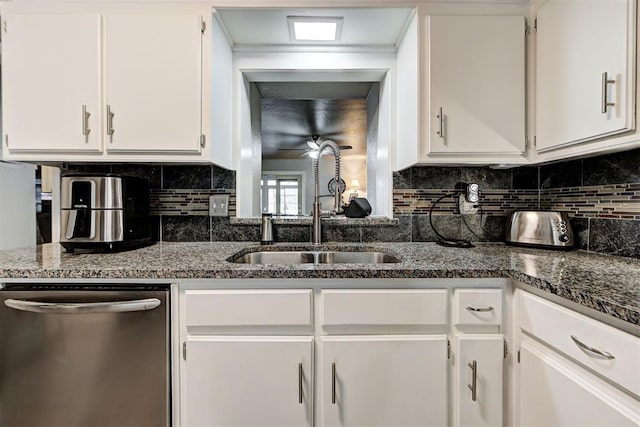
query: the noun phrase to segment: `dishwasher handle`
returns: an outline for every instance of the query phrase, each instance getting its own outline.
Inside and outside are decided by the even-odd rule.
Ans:
[[[17,310],[38,313],[65,314],[82,314],[105,313],[118,313],[142,311],[152,310],[160,305],[161,301],[156,298],[143,299],[126,301],[103,302],[89,303],[70,303],[62,302],[56,303],[9,299],[3,301],[6,306]]]

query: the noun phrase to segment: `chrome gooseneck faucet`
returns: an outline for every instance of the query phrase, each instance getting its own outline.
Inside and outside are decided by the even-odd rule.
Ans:
[[[340,150],[336,143],[327,139],[318,146],[318,157],[313,159],[314,179],[314,192],[313,215],[313,229],[312,244],[321,244],[321,216],[319,194],[319,162],[324,150],[329,147],[332,150],[335,157],[335,177],[336,187],[334,195],[335,203],[335,209],[334,211],[336,214],[341,213],[341,209],[340,174],[340,165],[341,161],[340,154]]]

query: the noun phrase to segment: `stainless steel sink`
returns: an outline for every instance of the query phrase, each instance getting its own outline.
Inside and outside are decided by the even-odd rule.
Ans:
[[[318,252],[318,263],[325,264],[353,263],[358,264],[370,264],[393,263],[397,263],[401,261],[393,256],[385,253],[374,251],[357,252],[335,251],[327,251],[325,252]]]
[[[234,263],[257,264],[300,264],[313,263],[315,262],[315,258],[314,254],[310,252],[288,251],[261,251],[259,252],[253,252],[242,255],[232,260]]]
[[[347,263],[352,264],[372,264],[397,263],[401,260],[392,255],[386,253],[375,251],[259,251],[244,254],[230,259],[232,263],[257,264],[343,264]]]

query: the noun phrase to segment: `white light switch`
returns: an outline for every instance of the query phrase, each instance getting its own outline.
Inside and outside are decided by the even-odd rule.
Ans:
[[[209,202],[209,208],[210,216],[214,216],[227,217],[228,213],[229,195],[211,195]]]

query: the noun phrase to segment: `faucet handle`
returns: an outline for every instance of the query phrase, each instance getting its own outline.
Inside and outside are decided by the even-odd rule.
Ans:
[[[337,214],[336,213],[334,210],[328,209],[330,210],[321,210],[320,213],[320,217],[325,218],[333,217]]]

